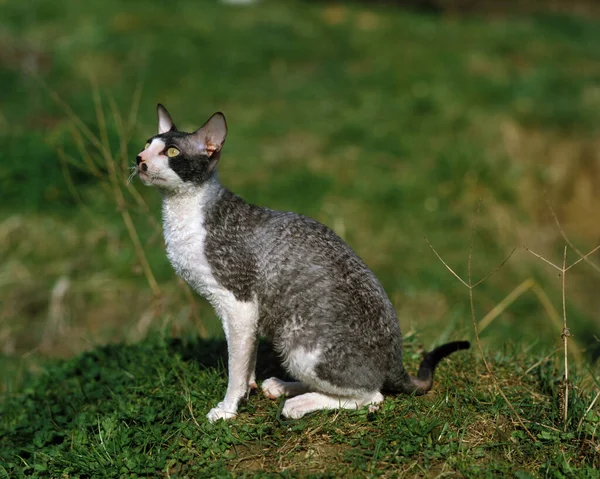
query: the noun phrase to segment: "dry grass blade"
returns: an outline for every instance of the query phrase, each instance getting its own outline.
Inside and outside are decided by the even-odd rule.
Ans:
[[[539,259],[545,262],[562,273],[563,270],[558,266],[548,260],[542,256],[529,249],[528,247],[524,245],[524,249]]]
[[[502,262],[498,264],[499,265],[481,279],[475,283],[474,283],[472,287],[474,288],[485,281],[492,276],[500,269],[505,265],[512,256],[516,250],[516,247],[513,247],[512,251],[506,256]]]
[[[566,276],[567,246],[564,247],[563,261],[562,284],[562,295],[563,317],[563,330],[561,336],[563,340],[564,350],[564,382],[565,386],[564,403],[564,430],[566,431],[568,415],[568,397],[569,393],[568,380],[568,350],[567,352],[568,344],[567,339],[570,335],[569,329],[567,328],[566,307],[566,299],[565,286]]]
[[[589,265],[592,265],[596,270],[597,266],[595,264],[590,261],[589,260],[589,256],[591,255],[600,249],[600,245],[598,245],[589,252],[586,254],[582,256],[577,260],[566,268],[565,271],[567,271],[568,270],[582,261],[586,261]],[[578,252],[577,249],[576,252]]]
[[[110,152],[110,147],[107,134],[104,113],[99,92],[96,85],[92,84],[97,119],[103,144],[101,151],[103,152],[109,174],[109,178],[114,198],[118,208],[134,246],[135,251],[147,281],[155,297],[159,297],[161,293],[160,289],[151,269],[135,227],[127,206],[116,171],[114,158]]]
[[[42,83],[43,87],[47,90],[50,96],[63,110],[74,124],[88,141],[100,151],[103,151],[103,146],[101,142],[91,131],[85,124],[78,115],[74,113],[67,103],[63,101],[57,93]]]
[[[141,103],[141,97],[143,89],[143,81],[140,80],[136,85],[132,98],[132,101],[128,119],[127,122],[127,130],[132,131],[134,127],[137,122],[137,117],[139,106]]]
[[[121,162],[120,166],[122,171],[123,170],[127,169],[128,153],[128,143],[130,139],[130,132],[125,128],[122,116],[119,111],[113,96],[109,93],[107,96],[108,103],[110,108],[115,125],[119,134],[119,155]]]
[[[568,398],[569,394],[568,373],[568,339],[570,336],[570,332],[567,326],[566,307],[566,273],[569,268],[567,265],[567,250],[568,246],[565,245],[563,253],[563,260],[562,267],[555,264],[538,254],[525,247],[526,250],[536,257],[542,260],[554,268],[560,271],[561,275],[562,307],[563,317],[563,321],[561,333],[561,338],[563,342],[564,360],[564,376],[563,380],[564,388],[564,392],[562,392],[560,397],[563,401],[560,407],[562,412],[564,425],[563,425],[565,432],[567,427],[568,413]]]
[[[599,249],[600,249],[600,245],[599,245],[591,251],[584,255],[571,241],[566,234],[560,223],[555,211],[547,199],[547,204],[550,211],[552,215],[556,225],[561,235],[570,248],[577,253],[580,259],[570,265],[567,269],[569,269],[577,264],[582,260],[589,264],[592,268],[598,272],[600,272],[600,267],[591,261],[588,257]]]
[[[111,110],[116,127],[119,134],[120,144],[121,167],[123,171],[127,169],[128,150],[127,146],[130,139],[130,133],[131,129],[126,128],[121,114],[119,112],[115,101],[109,94],[108,98],[109,106]],[[136,202],[146,213],[150,213],[150,209],[146,202],[133,185],[128,180],[126,190],[131,194]],[[148,214],[147,219],[155,229],[160,229],[160,225],[152,215]]]
[[[529,278],[523,282],[512,291],[499,303],[480,320],[478,326],[480,332],[486,329],[494,320],[497,317],[503,312],[515,301],[528,290],[532,288],[535,283],[534,278]]]
[[[563,326],[561,323],[560,316],[552,304],[548,296],[538,283],[534,283],[532,290],[536,295],[538,299],[542,304],[553,324],[558,331],[562,331]],[[571,346],[570,351],[578,365],[583,363],[583,354],[576,341],[571,338]]]
[[[468,282],[466,282],[445,262],[425,237],[427,243],[441,262],[462,284],[466,286],[469,291],[469,301],[470,305],[472,322],[479,352],[485,367],[495,386],[504,400],[515,416],[522,428],[533,441],[537,442],[537,438],[531,433],[520,416],[517,412],[512,404],[508,399],[501,387],[486,358],[481,344],[475,310],[473,292],[474,286],[472,282],[472,262],[474,238],[477,225],[477,215],[476,216],[471,234],[468,261]],[[481,199],[476,210],[478,215],[481,205]],[[508,258],[499,265],[502,266],[508,259]],[[491,276],[489,273],[484,280]],[[479,281],[475,284],[481,284],[482,281]],[[496,268],[495,272],[500,268]]]
[[[104,175],[94,161],[92,157],[87,150],[86,146],[85,141],[82,136],[76,125],[72,124],[69,126],[73,140],[81,158],[83,159],[84,165],[88,172],[92,174],[99,179],[103,179]]]
[[[61,165],[61,169],[66,182],[68,190],[80,208],[86,212],[89,218],[93,220],[95,224],[98,224],[97,216],[85,203],[82,198],[77,189],[70,174],[68,166],[68,161],[65,154],[63,149],[59,148],[57,151],[58,158]]]
[[[161,293],[160,289],[151,269],[125,201],[116,170],[115,165],[115,160],[111,152],[103,107],[99,91],[94,81],[92,79],[92,93],[95,106],[96,117],[100,133],[100,138],[96,137],[75,112],[61,99],[59,95],[42,82],[42,86],[46,89],[51,97],[63,110],[72,122],[76,131],[75,138],[81,140],[76,142],[84,160],[90,168],[90,172],[103,180],[106,178],[95,165],[83,143],[82,135],[95,147],[103,158],[108,172],[108,187],[113,196],[118,209],[121,215],[148,283],[155,297],[159,297]]]
[[[522,419],[506,396],[499,384],[497,379],[490,366],[484,354],[480,339],[474,307],[473,288],[469,286],[469,296],[472,320],[478,348],[485,367],[500,394],[503,398],[517,419],[517,420],[531,439],[537,442],[537,438],[531,433],[524,423]]]
[[[582,425],[585,418],[589,413],[592,409],[598,399],[599,399],[600,395],[600,391],[598,391],[598,392],[582,416],[578,424],[578,431],[580,431]]]
[[[539,284],[535,283],[532,289],[542,304],[549,316],[553,324],[558,331],[562,330],[561,318],[558,312],[553,305],[549,297]]]
[[[470,286],[449,266],[437,252],[433,246],[429,241],[427,237],[423,237],[428,245],[432,250],[436,256],[440,261],[465,287],[469,288]]]
[[[559,314],[554,307],[548,296],[538,283],[532,278],[528,278],[514,289],[499,303],[478,322],[479,333],[491,325],[493,321],[512,305],[515,301],[528,291],[532,291],[548,315],[554,327],[561,333],[563,329],[563,325]],[[571,342],[570,353],[578,364],[583,364],[583,355],[578,343],[571,338]]]
[[[478,202],[470,238],[469,252],[468,257],[467,267],[468,283],[468,287],[471,292],[473,288],[472,277],[472,259],[474,242],[475,234],[477,227],[477,223],[482,203],[482,199],[479,199]],[[479,344],[479,337],[478,342]]]
[[[558,352],[558,350],[554,350],[549,354],[535,363],[526,370],[523,374],[523,376],[524,376],[528,375],[531,371],[541,364],[549,360],[552,356]]]

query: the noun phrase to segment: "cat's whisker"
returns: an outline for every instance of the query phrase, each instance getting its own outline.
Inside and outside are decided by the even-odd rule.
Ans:
[[[129,185],[134,177],[137,175],[138,171],[136,166],[133,166],[128,168],[132,171],[131,172],[127,180],[127,185]]]

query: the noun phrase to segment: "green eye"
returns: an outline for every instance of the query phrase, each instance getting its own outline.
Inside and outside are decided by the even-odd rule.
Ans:
[[[150,142],[147,142],[144,148],[145,149],[146,149],[150,146]]]
[[[173,147],[169,147],[167,151],[167,156],[170,157],[174,157],[179,155],[180,153],[180,152],[177,148]]]

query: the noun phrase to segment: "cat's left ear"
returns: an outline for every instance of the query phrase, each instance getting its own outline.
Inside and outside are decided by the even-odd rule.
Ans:
[[[214,162],[215,166],[218,159],[227,134],[227,126],[225,117],[220,111],[211,116],[209,120],[200,128],[192,134],[194,141],[199,149],[200,149],[210,158],[215,160]]]
[[[162,134],[171,131],[176,131],[177,129],[172,120],[170,115],[166,109],[160,102],[157,106],[158,124],[158,134]]]

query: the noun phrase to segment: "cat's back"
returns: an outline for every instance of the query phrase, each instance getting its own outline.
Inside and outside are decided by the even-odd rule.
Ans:
[[[261,301],[261,320],[265,331],[273,331],[281,326],[279,318],[302,318],[302,323],[318,316],[322,322],[325,316],[337,323],[329,326],[334,329],[339,325],[359,327],[369,322],[371,328],[378,329],[375,323],[395,321],[395,312],[384,290],[374,275],[351,247],[329,228],[315,220],[295,213],[281,212],[270,217],[255,233],[256,255],[258,267]],[[345,319],[343,323],[336,322],[342,315]]]
[[[271,303],[279,308],[293,307],[289,302],[301,301],[305,303],[308,297],[315,302],[327,302],[330,307],[347,308],[353,304],[362,309],[370,308],[376,310],[389,309],[389,302],[383,289],[373,274],[352,248],[327,226],[311,218],[292,212],[277,211],[250,204],[225,189],[218,199],[206,208],[203,217],[204,239],[203,248],[212,273],[219,283],[234,293],[238,300],[249,301],[258,298],[264,305]]]
[[[307,267],[318,270],[326,268],[341,274],[349,272],[364,272],[369,270],[350,246],[328,227],[314,219],[292,212],[275,212],[254,232],[256,244],[260,246],[257,250],[259,260],[262,266],[269,269],[287,265],[289,269],[303,269]]]

